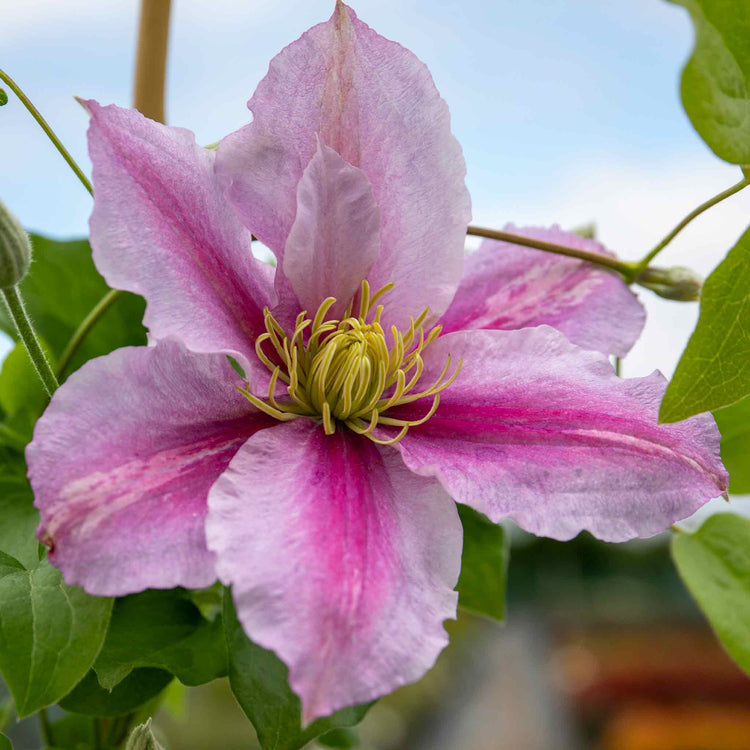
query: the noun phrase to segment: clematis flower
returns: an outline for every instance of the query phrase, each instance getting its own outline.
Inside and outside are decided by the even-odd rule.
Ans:
[[[644,311],[619,278],[585,264],[513,246],[487,242],[461,269],[469,206],[461,151],[450,131],[449,114],[425,66],[403,47],[381,38],[340,2],[330,20],[311,29],[277,56],[249,104],[254,120],[219,144],[218,155],[197,146],[191,132],[151,122],[136,112],[88,102],[95,200],[90,231],[95,263],[111,286],[144,295],[151,346],[122,349],[87,363],[58,390],[36,428],[27,456],[41,522],[39,534],[67,581],[97,595],[123,595],[147,588],[204,587],[218,578],[231,587],[239,618],[249,637],[285,660],[306,722],[352,703],[368,701],[424,674],[447,642],[443,621],[455,616],[462,533],[454,501],[469,504],[496,522],[509,517],[533,533],[567,540],[584,529],[610,542],[655,534],[725,490],[728,480],[718,454],[719,435],[710,414],[663,426],[656,418],[665,383],[660,374],[629,380],[617,379],[605,353],[625,353],[640,332]],[[277,255],[276,270],[253,258],[250,230]],[[554,228],[524,232],[570,243],[591,243]]]

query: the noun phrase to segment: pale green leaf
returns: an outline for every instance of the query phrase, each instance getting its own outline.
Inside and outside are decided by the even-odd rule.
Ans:
[[[726,649],[743,670],[750,674],[750,519],[727,513],[712,516],[694,533],[677,532],[672,541],[672,554],[679,573]]]
[[[735,494],[745,494],[750,493],[750,396],[733,405],[716,411],[714,415],[722,436],[721,443],[721,458],[730,474],[729,492]]]
[[[695,48],[682,73],[681,90],[683,105],[693,125],[706,143],[719,157],[731,163],[742,165],[750,165],[750,4],[742,0],[671,0],[689,10],[695,30]]]
[[[735,403],[750,393],[750,231],[748,229],[706,281],[702,293],[699,321],[681,358],[661,405],[660,420],[664,422],[675,422],[702,412],[715,410]]]

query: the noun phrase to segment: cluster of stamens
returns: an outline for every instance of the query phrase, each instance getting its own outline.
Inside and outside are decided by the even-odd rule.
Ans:
[[[392,341],[389,345],[380,322],[384,307],[376,303],[394,286],[390,283],[371,296],[368,281],[363,281],[360,289],[357,318],[352,315],[353,301],[340,320],[326,320],[327,314],[336,301],[332,296],[324,300],[311,320],[305,310],[297,316],[294,331],[288,336],[269,311],[265,310],[265,331],[255,342],[255,352],[271,373],[267,397],[259,398],[246,388],[239,389],[248,400],[267,414],[283,422],[305,417],[321,420],[326,434],[333,434],[339,422],[379,444],[392,444],[401,440],[410,428],[428,420],[438,408],[441,392],[451,384],[457,376],[461,362],[449,376],[451,362],[450,355],[438,378],[424,390],[417,387],[423,372],[422,352],[439,336],[442,327],[436,326],[425,333],[423,325],[428,313],[427,309],[402,332],[391,326]],[[390,408],[428,398],[433,401],[424,415],[413,421],[384,416]],[[379,426],[399,427],[401,431],[389,440],[378,439],[372,432]],[[279,380],[285,385],[286,396],[278,397]]]

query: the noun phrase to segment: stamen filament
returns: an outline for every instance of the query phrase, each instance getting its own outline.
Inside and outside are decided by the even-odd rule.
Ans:
[[[296,318],[290,335],[286,333],[268,309],[264,310],[265,332],[256,339],[255,352],[271,374],[266,398],[261,398],[252,393],[249,386],[237,388],[253,405],[274,418],[283,421],[306,417],[320,420],[327,435],[335,434],[337,422],[380,445],[391,445],[401,440],[411,427],[423,424],[435,414],[440,402],[440,393],[454,381],[461,367],[461,361],[449,377],[451,362],[450,356],[437,379],[426,389],[415,392],[424,370],[423,352],[441,333],[440,325],[425,331],[424,324],[429,311],[425,309],[403,332],[391,325],[392,345],[388,343],[381,321],[385,308],[377,302],[394,286],[390,283],[372,295],[368,281],[363,280],[358,297],[359,316],[354,317],[352,301],[341,319],[325,319],[337,299],[328,296],[322,303],[311,320],[303,310]],[[386,416],[389,409],[427,398],[433,399],[430,408],[421,418],[410,420]],[[373,435],[378,426],[402,428],[395,437],[385,439]],[[290,400],[277,399],[278,382],[284,383]],[[268,341],[276,356],[270,356],[263,348]]]

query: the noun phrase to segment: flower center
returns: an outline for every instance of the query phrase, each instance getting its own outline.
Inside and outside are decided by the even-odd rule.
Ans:
[[[394,286],[390,283],[371,296],[368,281],[362,281],[358,317],[353,317],[352,302],[341,320],[326,320],[326,315],[337,299],[331,297],[325,299],[311,320],[305,310],[297,316],[294,331],[288,336],[269,311],[265,310],[265,332],[255,342],[255,352],[271,373],[267,398],[260,399],[245,388],[237,389],[254,405],[274,418],[284,421],[305,417],[321,420],[326,434],[334,434],[338,422],[380,444],[393,444],[402,439],[410,427],[424,423],[434,414],[439,404],[439,394],[453,382],[461,367],[460,362],[449,377],[450,355],[438,379],[426,388],[417,388],[424,368],[421,353],[440,335],[441,327],[437,326],[425,332],[423,325],[428,313],[427,309],[402,332],[392,326],[390,344],[380,322],[384,307],[375,303]],[[422,418],[412,420],[396,419],[383,415],[393,407],[414,402],[423,399],[431,399],[431,405]],[[401,428],[396,437],[388,440],[377,439],[372,433],[378,425]],[[279,380],[285,385],[286,396],[280,397],[278,393]]]

